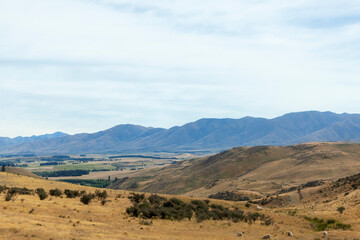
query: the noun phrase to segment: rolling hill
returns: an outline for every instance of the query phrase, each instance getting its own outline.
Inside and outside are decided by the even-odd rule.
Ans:
[[[253,195],[262,196],[274,193],[283,189],[317,180],[331,180],[355,174],[360,172],[360,144],[330,143],[308,143],[299,145],[285,146],[274,146],[240,147],[225,151],[212,156],[183,161],[164,168],[145,171],[142,174],[115,182],[109,187],[119,189],[125,189],[148,192],[172,194],[183,194],[194,196],[207,197],[214,194],[228,191],[241,193],[253,191]]]
[[[360,114],[337,114],[330,112],[309,111],[305,112],[291,113],[272,119],[246,117],[239,119],[203,119],[168,129],[143,127],[129,124],[119,125],[107,130],[90,134],[79,134],[9,145],[0,143],[0,152],[9,154],[20,153],[53,154],[71,154],[141,152],[155,152],[160,151],[177,152],[192,151],[197,152],[201,151],[216,152],[238,146],[274,145],[279,146],[314,141],[327,141],[331,142],[344,141],[360,141]]]
[[[304,201],[292,201],[290,206],[281,206],[270,200],[264,206],[260,207],[256,204],[245,204],[245,202],[235,202],[211,199],[195,198],[184,196],[160,195],[173,203],[181,201],[188,204],[207,204],[219,210],[226,208],[241,211],[246,215],[255,217],[263,215],[270,217],[271,221],[265,224],[260,220],[248,222],[244,221],[219,220],[213,219],[197,222],[194,215],[190,220],[161,219],[157,217],[150,219],[138,218],[127,214],[127,208],[133,205],[130,200],[131,192],[119,190],[107,190],[107,201],[103,204],[101,200],[96,198],[86,205],[81,202],[80,197],[68,198],[64,193],[66,189],[73,191],[80,191],[93,194],[105,190],[60,182],[0,172],[0,226],[2,239],[39,239],[43,240],[56,239],[124,239],[128,240],[147,239],[161,240],[174,239],[184,239],[193,240],[204,239],[219,240],[242,239],[257,240],[262,239],[265,235],[270,234],[272,239],[321,239],[323,235],[322,230],[326,230],[328,235],[325,239],[357,239],[360,233],[359,203],[360,197],[360,190],[349,187],[351,179],[358,181],[358,178],[352,178],[346,182],[346,196],[343,191],[333,191],[331,196],[324,196],[326,187],[332,187],[333,185],[323,186],[324,192],[320,194],[316,194],[311,202],[312,195],[304,192]],[[40,188],[47,193],[55,189],[61,192],[60,196],[49,196],[41,201],[35,190]],[[10,190],[17,190],[10,200],[5,200]],[[295,193],[288,193],[278,197],[288,199]],[[339,214],[338,207],[343,207],[344,211]],[[312,193],[321,189],[311,188]],[[293,237],[287,236],[290,231]],[[343,184],[343,180],[339,180],[339,184]],[[145,194],[147,198],[151,194]],[[181,211],[181,207],[175,211]]]

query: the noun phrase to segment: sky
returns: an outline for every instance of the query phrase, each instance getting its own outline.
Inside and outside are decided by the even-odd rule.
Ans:
[[[0,0],[0,136],[14,137],[36,135],[61,131],[71,134],[83,132],[94,132],[127,123],[166,128],[203,118],[240,118],[246,116],[272,118],[291,112],[312,110],[355,113],[360,113],[360,0],[354,0],[251,0],[206,0],[60,0]]]

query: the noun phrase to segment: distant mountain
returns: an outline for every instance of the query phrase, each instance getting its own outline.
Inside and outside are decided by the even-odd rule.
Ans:
[[[14,145],[0,145],[0,153],[12,153],[25,152],[43,154],[98,153],[110,153],[154,151],[210,151],[214,152],[238,146],[279,145],[287,145],[312,141],[360,141],[360,114],[339,114],[328,112],[309,111],[305,112],[291,113],[272,119],[246,117],[239,119],[203,119],[168,129],[158,128],[150,128],[129,124],[116,126],[107,130],[91,134],[79,134],[36,141],[30,141]]]
[[[4,149],[6,147],[13,145],[17,145],[25,143],[51,139],[63,137],[68,135],[68,134],[61,132],[56,132],[52,134],[48,134],[40,135],[36,136],[34,135],[30,137],[21,137],[21,136],[13,138],[4,137],[0,137],[0,151]]]

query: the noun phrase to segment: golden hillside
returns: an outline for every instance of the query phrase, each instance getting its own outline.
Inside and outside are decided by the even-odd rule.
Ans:
[[[275,221],[268,226],[262,225],[259,220],[251,224],[243,222],[234,222],[227,220],[217,221],[209,220],[198,223],[195,219],[176,221],[156,219],[151,219],[152,225],[145,225],[140,219],[129,216],[126,212],[126,208],[132,205],[128,198],[129,192],[118,190],[108,190],[109,196],[105,205],[101,205],[100,200],[95,200],[88,205],[81,203],[78,198],[56,197],[50,196],[41,201],[37,195],[18,195],[9,201],[5,201],[5,192],[0,194],[0,229],[1,239],[105,239],[218,239],[237,239],[238,232],[244,232],[244,236],[238,239],[261,239],[264,234],[271,234],[272,239],[289,239],[286,232],[291,231],[294,235],[293,239],[313,239],[322,237],[322,231],[315,231],[310,225],[309,221],[304,219],[304,216],[328,219],[333,218],[345,224],[351,224],[351,230],[328,229],[328,239],[354,239],[360,237],[360,208],[358,203],[360,199],[360,190],[354,190],[345,197],[325,203],[312,204],[299,202],[296,206],[280,207],[268,207],[264,206],[262,210],[257,209],[257,205],[253,204],[247,209],[244,202],[233,202],[210,199],[211,203],[221,204],[226,207],[236,207],[246,212],[258,212],[271,217]],[[0,184],[9,187],[25,187],[30,189],[43,188],[47,191],[55,188],[84,190],[88,192],[95,192],[96,188],[82,186],[0,172]],[[345,207],[345,211],[341,215],[336,209],[340,205]],[[192,198],[181,196],[182,201],[189,202]],[[169,198],[174,196],[165,196]]]

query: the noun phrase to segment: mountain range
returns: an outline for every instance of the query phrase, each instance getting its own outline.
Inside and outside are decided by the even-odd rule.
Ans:
[[[221,119],[205,118],[180,126],[176,126],[169,129],[146,127],[128,124],[122,124],[106,130],[90,134],[86,133],[71,135],[60,133],[29,138],[0,138],[0,153],[7,154],[29,153],[42,154],[83,154],[96,153],[109,154],[127,152],[153,152],[162,151],[166,152],[201,151],[215,152],[240,146],[277,145],[277,146],[294,144],[306,142],[331,141],[360,141],[360,114],[350,114],[346,113],[340,114],[329,112],[308,111],[306,112],[289,113],[273,119],[246,117],[239,119]]]
[[[4,137],[0,137],[0,147],[3,148],[8,146],[21,144],[26,143],[39,141],[43,140],[47,140],[55,138],[63,137],[68,135],[68,134],[61,132],[56,132],[52,134],[37,135],[39,136],[34,135],[30,137],[23,137],[19,136],[14,138]]]

